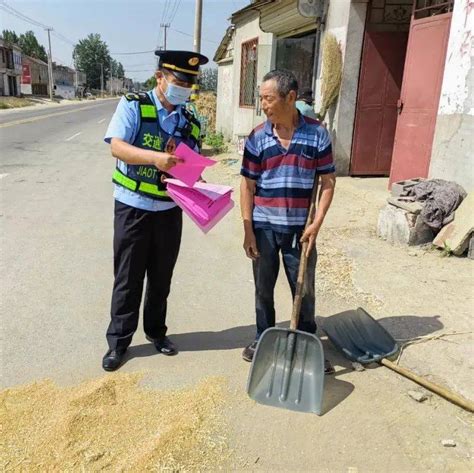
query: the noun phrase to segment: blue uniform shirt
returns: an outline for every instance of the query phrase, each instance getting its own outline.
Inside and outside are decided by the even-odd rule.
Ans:
[[[133,144],[139,128],[140,116],[138,101],[129,101],[124,97],[122,97],[111,120],[104,138],[104,141],[110,144],[112,138],[119,138],[128,143]],[[142,195],[133,192],[119,185],[115,184],[114,197],[117,201],[136,208],[149,211],[158,211],[167,210],[176,206],[175,202],[169,202],[154,200]],[[171,134],[174,132],[177,126],[181,127],[185,125],[186,121],[182,113],[182,107],[178,105],[174,111],[169,112],[163,107],[154,90],[148,92],[148,93],[157,107],[159,124],[166,133]],[[126,172],[127,164],[117,159],[118,166],[122,172]],[[175,133],[176,138],[180,136],[179,133]]]

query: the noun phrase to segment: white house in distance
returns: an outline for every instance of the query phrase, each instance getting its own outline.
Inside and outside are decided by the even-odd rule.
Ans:
[[[474,189],[471,150],[474,133],[472,30],[474,11],[471,0],[253,0],[249,5],[232,14],[229,26],[214,56],[218,66],[217,129],[241,149],[244,139],[255,126],[265,120],[258,103],[258,88],[265,73],[275,68],[291,69],[295,74],[302,88],[312,87],[315,97],[315,110],[319,112],[322,58],[320,53],[326,34],[333,34],[339,43],[343,59],[342,81],[337,102],[327,113],[325,121],[332,136],[337,172],[342,175],[363,176],[371,175],[390,176],[390,182],[413,177],[441,178],[458,182],[468,191]]]

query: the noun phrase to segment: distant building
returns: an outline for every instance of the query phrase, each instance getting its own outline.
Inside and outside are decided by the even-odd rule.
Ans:
[[[124,78],[124,82],[123,87],[124,85],[124,90],[127,92],[131,92],[133,88],[133,83],[132,79],[126,78]]]
[[[118,94],[130,92],[133,88],[133,81],[128,78],[117,78],[115,77],[106,81],[106,90],[107,92],[115,95]]]
[[[0,95],[13,96],[19,96],[21,92],[20,81],[22,73],[22,56],[21,49],[19,46],[5,42],[4,40],[0,38]]]
[[[71,68],[53,63],[53,73],[54,91],[54,95],[62,97],[68,99],[72,99],[76,97],[75,88],[75,79],[76,71]]]
[[[48,95],[48,87],[49,83],[48,70],[48,64],[39,59],[24,55],[22,55],[22,64],[21,87],[21,93],[25,95]]]

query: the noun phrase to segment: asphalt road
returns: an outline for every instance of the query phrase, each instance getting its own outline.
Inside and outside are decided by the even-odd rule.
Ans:
[[[41,119],[57,117],[81,110],[90,110],[96,108],[102,108],[106,104],[116,103],[116,100],[105,100],[91,101],[66,105],[61,104],[59,105],[55,104],[48,106],[29,106],[25,108],[20,108],[4,110],[0,113],[0,125],[11,126],[23,123],[33,122]]]
[[[0,165],[2,257],[2,272],[3,386],[10,386],[46,377],[62,382],[77,382],[87,377],[103,375],[101,359],[106,350],[105,332],[109,319],[109,308],[113,277],[112,255],[113,191],[111,180],[115,162],[103,137],[117,101],[106,101],[40,112],[28,122],[28,112],[8,113],[0,127],[2,150]],[[183,354],[171,360],[156,356],[156,350],[144,339],[141,326],[134,339],[129,360],[122,369],[156,368],[162,363],[182,371],[183,377],[162,378],[159,385],[169,387],[198,380],[207,373],[189,370],[190,365],[203,362],[191,352],[201,352],[236,349],[236,362],[241,365],[239,350],[252,339],[254,332],[253,287],[250,265],[242,253],[239,221],[230,215],[208,235],[204,235],[186,218],[180,256],[175,272],[169,308],[169,329]],[[222,358],[216,370],[210,370],[210,374],[226,372]]]

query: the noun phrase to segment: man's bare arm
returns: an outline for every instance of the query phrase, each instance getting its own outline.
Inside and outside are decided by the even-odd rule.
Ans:
[[[244,228],[244,242],[243,246],[247,256],[252,259],[255,260],[259,255],[256,243],[255,235],[253,230],[252,219],[254,203],[254,198],[256,186],[256,181],[246,177],[242,177],[240,188],[240,198],[241,212]]]
[[[308,240],[307,256],[310,252],[315,243],[319,231],[322,225],[333,198],[335,189],[336,177],[334,173],[320,175],[321,184],[318,199],[318,204],[315,218],[311,225],[305,231],[301,239],[302,242]]]

